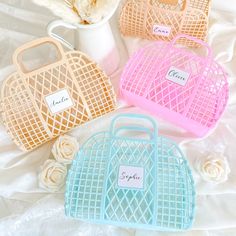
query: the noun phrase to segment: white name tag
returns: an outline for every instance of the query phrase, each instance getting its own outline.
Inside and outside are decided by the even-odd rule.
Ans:
[[[61,90],[45,97],[45,100],[52,114],[56,114],[57,113],[65,110],[73,106],[74,105],[72,100],[67,90],[68,89],[64,89],[62,90]]]
[[[126,166],[122,166],[122,164],[119,168],[118,181],[118,186],[124,188],[139,189],[143,189],[144,187],[144,168],[140,167]]]
[[[191,75],[187,72],[181,70],[173,66],[172,65],[166,75],[166,79],[178,84],[182,86],[185,86],[190,76]]]
[[[156,25],[153,25],[153,34],[156,35],[168,37],[170,35],[171,31],[171,27],[167,26],[159,25],[154,24]]]

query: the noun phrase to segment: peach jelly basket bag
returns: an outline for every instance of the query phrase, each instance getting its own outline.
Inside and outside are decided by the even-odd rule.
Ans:
[[[22,150],[27,151],[31,150],[48,141],[84,123],[114,110],[116,105],[116,98],[113,88],[109,79],[99,67],[84,54],[78,51],[72,51],[65,53],[60,43],[50,38],[42,38],[26,44],[16,50],[13,57],[13,61],[18,71],[10,75],[4,82],[1,91],[1,109],[2,119],[10,135],[15,142]],[[57,50],[57,61],[32,71],[27,70],[22,61],[22,52],[42,45],[47,44],[55,46]]]
[[[205,41],[207,36],[208,26],[209,11],[211,0],[127,0],[122,8],[120,18],[120,30],[124,36],[133,36],[151,40],[160,40],[169,41],[179,34],[185,34],[199,39]],[[181,43],[187,46],[197,47],[199,45],[190,40],[182,39]]]

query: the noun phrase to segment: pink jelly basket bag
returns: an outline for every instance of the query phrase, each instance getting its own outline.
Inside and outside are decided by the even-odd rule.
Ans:
[[[187,130],[200,137],[204,136],[211,129],[214,127],[225,109],[227,103],[229,90],[228,89],[227,76],[223,68],[213,60],[211,48],[204,42],[195,38],[184,35],[180,35],[170,42],[155,42],[141,49],[132,56],[126,66],[121,77],[120,88],[121,96],[129,103],[138,106],[151,112]],[[182,38],[186,38],[199,44],[207,49],[207,56],[201,56],[185,48],[177,47],[177,42]]]

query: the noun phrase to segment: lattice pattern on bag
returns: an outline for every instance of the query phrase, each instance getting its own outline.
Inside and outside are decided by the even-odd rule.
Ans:
[[[185,0],[150,0],[149,3],[152,7],[153,6],[167,10],[178,11],[182,11],[184,8],[186,3]]]
[[[103,132],[93,135],[82,147],[72,165],[68,175],[65,200],[65,205],[66,215],[78,219],[97,223],[112,224],[127,227],[137,227],[150,229],[167,230],[183,230],[189,228],[192,223],[194,214],[195,196],[194,186],[191,172],[183,155],[176,145],[171,141],[165,138],[156,136],[155,133],[157,131],[155,126],[151,129],[146,127],[145,119],[150,120],[148,117],[137,115],[124,114],[116,117],[112,123],[116,122],[121,118],[127,119],[132,118],[133,120],[142,118],[144,122],[141,126],[130,125],[124,126],[119,125],[116,129],[111,128],[110,132]],[[143,170],[142,174],[143,186],[120,186],[119,183],[121,166],[127,168],[134,168]],[[143,136],[118,136],[117,132],[121,130],[131,131],[147,133],[150,139],[144,139]]]
[[[210,1],[208,0],[193,0],[189,1],[183,0],[178,1],[172,0],[128,0],[123,7],[120,18],[120,28],[122,33],[126,36],[135,36],[152,40],[158,40],[171,41],[178,33],[186,34],[195,37],[204,41],[206,39],[208,28],[208,16]],[[180,40],[180,43],[195,47],[200,45],[185,38]]]
[[[156,6],[161,8],[169,10],[180,11],[184,9],[185,4],[187,4],[188,3],[190,7],[196,9],[200,10],[205,13],[206,16],[210,15],[209,14],[209,9],[211,4],[211,0],[189,0],[189,2],[184,0],[151,0],[149,1],[152,6]]]
[[[56,45],[63,58],[48,66],[26,73],[18,62],[18,55],[32,46],[31,44],[24,46],[17,51],[15,55],[15,63],[18,67],[18,72],[10,76],[5,82],[2,89],[2,97],[3,119],[10,134],[16,143],[24,150],[30,150],[61,134],[66,132],[90,120],[105,114],[115,109],[115,95],[111,84],[109,80],[97,65],[80,52],[68,52],[65,55],[60,45],[56,41],[47,38],[33,42],[33,47],[48,42]]]
[[[157,186],[157,192],[162,194],[157,194],[157,204],[159,205],[157,217],[157,221],[160,226],[164,228],[179,228],[187,229],[189,226],[189,221],[193,216],[192,207],[194,206],[193,189],[192,180],[184,182],[187,178],[188,180],[191,175],[190,169],[187,166],[186,160],[184,160],[181,152],[177,149],[175,144],[170,140],[163,137],[159,137],[158,142],[158,158],[159,156],[157,167],[157,179],[163,179]],[[178,172],[176,166],[180,167]]]
[[[109,163],[107,179],[107,186],[105,201],[105,214],[104,219],[116,222],[121,220],[125,222],[136,224],[152,224],[155,195],[154,188],[155,190],[155,175],[152,173],[155,173],[155,158],[149,158],[155,155],[156,144],[152,143],[149,143],[145,140],[134,141],[123,139],[116,139],[111,142],[111,153],[114,153],[110,162]],[[143,191],[134,191],[132,194],[132,199],[130,199],[131,191],[121,188],[117,188],[117,173],[120,165],[125,164],[123,163],[128,163],[133,166],[145,166],[145,180],[144,187]]]
[[[205,14],[205,15],[209,16],[209,12],[211,4],[211,0],[190,0],[190,6],[193,8],[198,9],[204,12]]]
[[[183,48],[179,48],[173,45],[179,38],[187,36],[180,36],[170,43],[163,43],[163,42],[151,44],[135,53],[128,63],[122,75],[120,86],[122,96],[130,103],[144,108],[192,132],[198,136],[202,136],[215,126],[223,112],[227,103],[228,97],[228,86],[226,73],[213,59],[210,54],[206,57],[199,56],[194,53]],[[189,40],[193,40],[197,43],[204,43],[188,37]],[[210,48],[204,44],[211,52]]]

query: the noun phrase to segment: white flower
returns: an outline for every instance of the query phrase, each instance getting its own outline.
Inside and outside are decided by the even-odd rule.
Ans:
[[[78,16],[77,12],[73,11],[69,6],[70,2],[70,0],[65,0],[67,1],[61,0],[33,0],[34,3],[40,6],[46,7],[47,8],[56,15],[63,19],[65,21],[73,24],[80,23],[81,21],[80,17]]]
[[[64,1],[68,7],[73,9],[74,5],[72,4],[74,4],[74,0],[64,0]]]
[[[73,137],[67,135],[63,135],[59,137],[54,144],[52,149],[52,153],[55,159],[59,162],[66,164],[71,164],[79,148],[79,145],[77,139]]]
[[[228,176],[230,172],[229,164],[228,163],[226,157],[219,153],[214,153],[201,160],[197,163],[197,169],[200,174],[205,181],[211,182],[220,183],[224,182],[228,180]]]
[[[67,169],[65,165],[61,163],[59,163],[54,160],[48,160],[43,164],[42,169],[39,175],[39,186],[51,192],[55,192],[59,190],[64,186],[67,174]]]
[[[90,24],[96,23],[100,21],[105,17],[113,10],[116,5],[116,2],[119,0],[75,0],[74,5],[78,12],[78,13],[82,20],[83,21]]]

